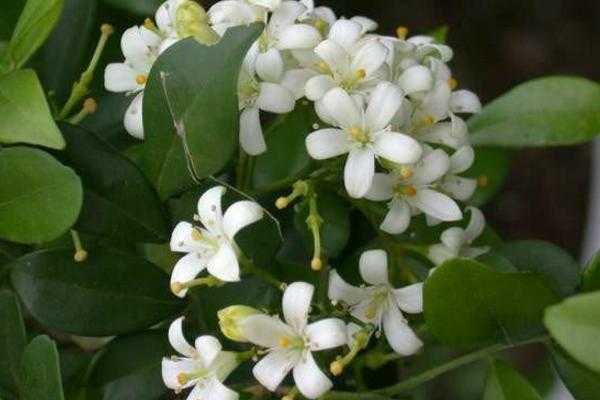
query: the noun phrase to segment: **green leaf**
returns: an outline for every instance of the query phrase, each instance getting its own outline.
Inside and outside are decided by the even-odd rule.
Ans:
[[[160,5],[164,4],[164,0],[102,0],[103,3],[107,5],[139,16],[146,17],[150,16],[155,14]]]
[[[63,5],[63,0],[28,0],[22,12],[14,31],[6,52],[3,57],[2,63],[5,69],[10,70],[15,70],[21,68],[45,41],[49,36],[60,16]]]
[[[15,295],[6,290],[0,291],[0,323],[0,387],[8,388],[13,390],[17,388],[18,382],[19,370],[22,354],[27,343],[25,328],[19,304]]]
[[[466,346],[503,341],[516,341],[529,338],[543,331],[542,317],[545,308],[557,302],[558,298],[541,277],[532,273],[500,273],[478,262],[465,259],[456,259],[447,262],[437,269],[426,281],[424,289],[424,302],[425,318],[429,329],[442,343],[453,346]]]
[[[145,155],[144,160],[145,170],[157,189],[161,198],[165,199],[190,187],[194,182],[193,178],[202,179],[221,170],[228,163],[238,146],[238,111],[237,84],[240,67],[247,51],[263,29],[263,24],[254,24],[247,27],[237,27],[228,30],[222,40],[214,46],[204,46],[190,38],[177,43],[162,54],[152,68],[144,94],[144,106],[143,113],[146,139],[144,145]]]
[[[120,150],[127,148],[132,144],[139,144],[140,142],[128,134],[124,128],[124,123],[123,121],[125,113],[134,98],[121,93],[107,93],[97,98],[98,108],[95,113],[85,118],[80,125],[82,127],[93,132],[102,139],[110,144]]]
[[[600,292],[589,293],[570,298],[546,310],[544,322],[551,335],[573,358],[594,371],[600,373],[600,347],[598,347],[598,337],[600,337]]]
[[[499,148],[487,148],[477,148],[476,153],[475,161],[473,165],[465,174],[466,177],[470,177],[478,180],[478,185],[473,197],[469,200],[469,204],[479,207],[486,204],[491,201],[502,188],[507,177],[510,171],[510,155],[507,150]]]
[[[80,179],[70,168],[65,167],[48,154],[40,150],[22,147],[15,147],[0,150],[0,174],[2,181],[0,188],[0,238],[15,242],[29,244],[47,242],[58,238],[74,224],[81,208],[83,194]]]
[[[498,253],[507,259],[518,269],[522,271],[527,271],[538,272],[546,278],[548,283],[557,293],[563,297],[569,296],[575,292],[580,283],[579,272],[580,266],[569,254],[559,247],[547,242],[539,241],[518,241],[508,243],[498,249]]]
[[[118,400],[141,399],[148,400],[164,398],[168,391],[162,380],[161,367],[162,358],[174,354],[168,342],[166,331],[158,330],[143,332],[129,336],[119,337],[111,341],[100,353],[89,381],[89,385],[102,387],[103,399],[110,400]]]
[[[20,392],[22,400],[64,400],[59,364],[59,357],[56,345],[51,339],[46,336],[38,336],[26,347],[23,355],[21,369],[21,379]]]
[[[528,381],[518,372],[511,367],[507,362],[499,360],[494,360],[490,367],[485,389],[483,400],[543,400],[540,396]]]
[[[550,347],[550,352],[553,364],[560,377],[573,396],[578,400],[596,400],[600,391],[600,374],[592,371],[570,357],[563,350],[554,345]]]
[[[438,27],[427,33],[427,36],[432,36],[436,43],[445,44],[447,43],[447,38],[449,30],[449,26],[447,25],[443,25]]]
[[[22,70],[0,77],[0,116],[0,143],[24,143],[42,146],[54,149],[63,149],[65,145],[64,140],[53,119],[42,88],[34,71],[30,70]]]
[[[472,142],[476,145],[515,147],[534,147],[572,145],[589,141],[600,133],[600,84],[583,78],[554,76],[537,79],[520,85],[486,106],[482,112],[469,120],[469,126]]]
[[[9,40],[16,25],[20,14],[22,10],[26,0],[6,0],[1,2],[0,3],[0,41],[7,41]]]
[[[68,144],[65,153],[68,163],[76,169],[81,177],[84,188],[84,201],[76,229],[92,234],[132,242],[164,242],[168,240],[168,228],[161,203],[152,187],[138,167],[95,135],[77,126],[64,123],[60,125]]]
[[[289,182],[290,185],[303,175],[312,165],[312,160],[306,150],[305,140],[307,135],[314,130],[313,125],[319,121],[312,104],[304,104],[300,101],[297,105],[295,110],[291,113],[280,116],[266,129],[265,135],[268,151],[256,157],[252,179],[254,190],[267,191],[275,185],[279,186],[283,182]]]
[[[47,327],[82,336],[108,336],[126,333],[146,328],[181,312],[181,303],[170,293],[168,276],[152,264],[136,256],[102,248],[90,248],[88,258],[85,262],[77,263],[73,261],[73,251],[59,249],[40,251],[28,255],[12,263],[11,281],[20,297],[34,318]]]
[[[600,251],[594,255],[594,257],[586,264],[583,274],[583,291],[587,292],[598,291],[600,290]]]

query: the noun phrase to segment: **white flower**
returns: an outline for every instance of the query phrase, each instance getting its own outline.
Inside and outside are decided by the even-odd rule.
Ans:
[[[121,39],[121,48],[126,60],[122,63],[113,63],[106,66],[104,80],[106,90],[113,92],[122,92],[130,94],[138,93],[127,110],[124,119],[125,129],[133,136],[139,139],[143,139],[142,99],[144,89],[152,66],[158,57],[160,44],[162,39],[154,32],[142,26],[135,26],[126,30]]]
[[[263,210],[258,204],[250,201],[239,201],[230,206],[223,216],[221,206],[221,199],[226,189],[220,185],[205,192],[201,197],[198,203],[198,215],[203,227],[196,227],[186,222],[180,222],[173,231],[170,245],[171,251],[189,253],[178,261],[173,270],[171,280],[172,287],[179,297],[184,297],[188,289],[186,285],[206,268],[209,274],[224,282],[240,281],[240,269],[238,259],[239,249],[234,239],[236,234],[243,228],[260,220],[263,215]]]
[[[378,157],[396,163],[414,163],[421,157],[422,149],[419,143],[409,136],[401,133],[393,132],[389,129],[390,122],[402,103],[403,99],[401,89],[390,83],[381,83],[375,90],[366,109],[351,97],[347,92],[339,88],[333,89],[322,99],[327,112],[341,129],[324,129],[311,133],[306,140],[307,149],[311,157],[320,160],[326,159],[349,153],[345,166],[344,179],[346,189],[351,196],[357,198],[363,197],[371,186],[375,172],[375,158]]]
[[[335,270],[331,271],[328,296],[334,302],[342,301],[348,305],[353,316],[363,322],[372,324],[379,330],[383,329],[388,342],[394,351],[402,355],[411,355],[417,352],[423,344],[410,327],[407,320],[403,316],[402,311],[410,313],[419,313],[423,312],[422,289],[423,283],[414,284],[400,289],[392,288],[388,278],[388,263],[386,251],[380,250],[372,250],[363,253],[359,263],[360,273],[364,281],[371,285],[364,287],[356,287],[345,282]]]
[[[202,336],[197,338],[194,346],[190,345],[185,338],[182,329],[183,318],[179,318],[172,323],[169,329],[169,340],[173,348],[182,355],[162,359],[162,376],[166,386],[178,392],[185,389],[193,387],[188,397],[189,400],[237,400],[240,395],[223,385],[223,382],[239,364],[235,353],[222,351],[222,347],[218,339],[211,336]]]
[[[468,201],[473,195],[477,187],[477,180],[472,178],[465,178],[458,175],[468,170],[473,164],[475,156],[473,148],[469,146],[463,146],[454,153],[450,158],[450,164],[448,172],[441,181],[440,188],[451,197],[460,201]]]
[[[227,29],[235,26],[248,25],[254,22],[266,22],[267,13],[265,9],[249,1],[243,0],[225,0],[218,2],[211,7],[208,12],[208,16],[214,30],[222,36]]]
[[[312,21],[315,26],[322,32],[327,29],[336,22],[337,18],[334,12],[331,8],[327,7],[315,7],[314,0],[299,0],[306,8],[306,10],[299,18],[300,21],[304,21],[308,20]]]
[[[326,375],[320,370],[313,357],[312,352],[330,349],[346,344],[346,326],[344,322],[334,318],[322,320],[309,324],[308,319],[314,287],[308,283],[297,282],[290,285],[286,290],[283,296],[282,306],[285,323],[277,317],[258,315],[247,317],[240,325],[244,337],[250,342],[268,349],[268,353],[253,369],[253,373],[256,379],[270,391],[275,391],[288,373],[292,371],[295,383],[301,394],[310,399],[317,399],[331,389],[332,383]]]
[[[177,11],[180,6],[188,0],[167,0],[158,8],[155,14],[155,20],[158,27],[162,33],[166,36],[177,36]]]
[[[409,227],[412,214],[420,211],[431,217],[441,221],[457,221],[462,219],[462,213],[456,202],[446,195],[439,192],[436,187],[439,180],[448,172],[450,165],[450,160],[447,154],[441,149],[433,150],[428,149],[422,160],[413,166],[404,166],[387,174],[381,173],[376,173],[372,185],[365,198],[375,201],[386,201],[391,199],[388,213],[380,227],[384,231],[391,234],[401,234]]]
[[[487,247],[471,247],[472,243],[481,235],[485,227],[485,218],[482,212],[478,209],[474,207],[467,208],[471,213],[471,219],[466,229],[458,227],[449,228],[442,233],[441,238],[441,243],[430,246],[428,256],[434,263],[439,266],[448,260],[459,257],[470,258],[475,258],[488,252],[491,248]]]

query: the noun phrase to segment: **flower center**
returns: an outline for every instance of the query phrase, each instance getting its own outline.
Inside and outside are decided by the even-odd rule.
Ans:
[[[394,192],[397,196],[402,197],[406,196],[407,197],[412,197],[416,196],[417,192],[415,186],[408,184],[410,185],[408,185],[400,183],[394,187]]]
[[[137,84],[142,85],[144,85],[147,81],[147,76],[143,74],[138,74],[135,79]]]
[[[372,296],[370,301],[365,311],[365,317],[372,321],[377,319],[380,315],[386,305],[389,295],[389,291],[387,287],[381,287],[376,289]]]
[[[298,336],[298,337],[283,336],[279,338],[278,343],[279,347],[283,348],[284,349],[301,349],[305,347],[305,340]]]
[[[368,133],[363,129],[358,127],[353,127],[348,130],[348,133],[354,141],[358,142],[362,144],[367,144],[371,141],[370,140]]]
[[[367,74],[366,69],[359,69],[345,78],[340,84],[341,87],[348,91],[352,90],[366,78]]]

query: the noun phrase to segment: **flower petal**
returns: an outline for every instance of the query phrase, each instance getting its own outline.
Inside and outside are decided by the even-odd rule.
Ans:
[[[447,175],[441,183],[441,189],[450,196],[454,199],[461,201],[466,201],[470,199],[476,191],[477,187],[477,179],[465,178],[454,175]]]
[[[409,205],[404,200],[398,199],[400,200],[392,200],[389,210],[380,226],[380,229],[385,232],[391,234],[400,234],[405,232],[409,227],[411,220],[411,211]]]
[[[184,317],[180,317],[171,323],[168,332],[168,336],[169,342],[173,348],[181,354],[187,357],[192,358],[196,356],[196,349],[192,346],[189,343],[186,339],[183,332],[183,325]]]
[[[454,153],[450,158],[450,171],[454,174],[459,174],[468,170],[473,165],[475,158],[475,152],[471,146],[463,146]]]
[[[104,79],[105,89],[112,92],[130,92],[144,89],[142,85],[137,84],[136,79],[138,73],[126,63],[111,63],[105,68]]]
[[[256,58],[255,65],[257,75],[263,80],[272,83],[279,83],[283,75],[284,69],[284,63],[281,54],[277,49],[272,48],[263,53],[259,53]]]
[[[325,350],[345,345],[347,341],[346,328],[344,321],[336,318],[329,318],[312,323],[307,326],[306,331],[310,344],[310,349],[313,351],[318,351]]]
[[[316,363],[311,353],[309,351],[300,362],[293,368],[293,373],[295,384],[302,395],[309,399],[316,399],[320,397],[330,390],[333,386],[333,384],[325,374],[321,370]]]
[[[349,284],[340,276],[336,270],[331,270],[328,289],[328,295],[329,299],[335,302],[342,301],[351,306],[356,304],[366,298],[366,294],[363,288],[353,286]]]
[[[375,89],[371,96],[365,115],[366,121],[366,125],[371,132],[375,132],[383,130],[389,126],[392,120],[400,108],[403,101],[403,94],[399,87],[389,82],[385,82],[379,84]]]
[[[124,126],[127,132],[132,136],[138,139],[144,139],[143,112],[143,92],[140,92],[134,99],[126,111],[124,118]]]
[[[347,153],[349,149],[349,143],[348,136],[345,131],[337,129],[322,129],[309,134],[306,139],[306,144],[307,150],[311,157],[318,160],[326,159],[338,156]]]
[[[404,311],[413,314],[419,313],[423,312],[423,283],[417,283],[412,285],[399,289],[394,290],[394,294],[396,302],[399,308]]]
[[[328,91],[338,86],[337,84],[330,75],[319,75],[309,79],[306,83],[305,90],[307,98],[312,101],[316,101],[322,99]]]
[[[411,204],[425,213],[434,217],[442,221],[450,222],[453,221],[458,221],[462,219],[462,213],[456,203],[452,199],[445,195],[436,191],[429,189],[422,189],[417,191],[416,196],[408,199]]]
[[[282,304],[283,313],[285,321],[297,332],[302,332],[307,324],[310,307],[315,288],[311,284],[303,282],[295,282],[288,286],[283,295]]]
[[[383,201],[390,200],[394,195],[393,191],[395,183],[394,177],[390,174],[379,173],[375,173],[372,184],[368,192],[366,193],[365,198],[374,201]]]
[[[352,71],[364,71],[366,77],[372,77],[385,63],[388,53],[388,49],[384,45],[377,41],[369,41],[353,54],[351,66]]]
[[[434,87],[424,98],[420,107],[419,115],[422,119],[431,118],[436,122],[444,119],[448,116],[449,110],[449,103],[451,92],[450,88],[447,82],[437,82]]]
[[[363,29],[362,25],[358,22],[344,19],[340,19],[331,26],[328,38],[343,47],[346,51],[350,52],[353,47],[362,35]]]
[[[316,47],[314,51],[327,65],[333,74],[339,77],[344,76],[349,72],[350,62],[350,56],[346,50],[338,43],[332,40],[325,40]]]
[[[239,394],[224,385],[217,379],[213,378],[203,379],[201,385],[197,385],[187,398],[187,400],[196,400],[200,399],[205,400],[239,400]]]
[[[293,69],[285,72],[281,81],[281,85],[287,89],[292,92],[296,100],[297,100],[305,96],[305,90],[307,82],[312,78],[318,74],[310,69],[302,68],[304,69]]]
[[[197,205],[198,215],[205,228],[209,229],[215,229],[219,233],[222,229],[222,216],[221,199],[226,190],[224,186],[215,186],[204,193],[200,198]]]
[[[372,150],[368,148],[356,148],[351,150],[346,162],[344,172],[344,181],[346,189],[349,195],[354,198],[363,198],[372,186],[373,179],[375,172],[375,157]]]
[[[465,237],[467,242],[471,243],[481,235],[484,231],[486,222],[483,213],[478,208],[474,207],[468,207],[467,209],[471,214],[471,218],[469,223],[465,231]]]
[[[205,336],[198,337],[195,341],[195,348],[202,361],[207,368],[213,363],[219,354],[222,350],[222,346],[218,339],[212,336],[205,335]]]
[[[194,241],[192,235],[194,229],[193,225],[187,222],[181,222],[176,225],[173,231],[170,242],[170,247],[171,251],[175,252],[179,252],[188,253],[202,250],[202,248],[197,241]]]
[[[458,254],[459,250],[466,244],[465,232],[463,228],[457,227],[453,227],[444,231],[441,235],[441,241],[443,244],[454,252]]]
[[[295,98],[293,93],[282,85],[266,82],[260,82],[260,93],[256,101],[256,106],[262,110],[273,113],[279,114],[291,112],[295,106]]]
[[[425,142],[437,144],[442,144],[452,148],[457,149],[468,143],[468,129],[466,123],[460,118],[453,114],[450,114],[451,122],[445,122],[432,125],[419,134],[419,138]]]
[[[171,273],[171,285],[176,283],[183,284],[188,282],[196,278],[196,276],[206,268],[208,260],[202,257],[199,253],[191,252],[180,259],[176,264]],[[183,299],[186,295],[189,289],[185,288],[174,294]]]
[[[256,314],[243,319],[239,324],[240,331],[242,336],[252,343],[265,348],[278,348],[281,337],[287,337],[294,334],[289,326],[287,325],[278,318],[262,314]]]
[[[362,253],[359,262],[359,266],[360,274],[364,281],[372,285],[389,285],[388,270],[388,260],[387,253],[383,250],[370,250]]]
[[[277,49],[283,50],[312,49],[320,43],[322,39],[321,35],[317,29],[312,26],[305,24],[293,24],[282,29],[279,35],[279,39],[277,43]]]
[[[413,172],[412,182],[416,185],[421,186],[430,184],[440,179],[448,172],[450,165],[450,160],[447,154],[441,149],[437,149],[427,154],[423,158],[417,165]]]
[[[351,21],[359,23],[362,27],[362,34],[374,31],[378,29],[378,25],[377,22],[369,18],[362,16],[356,16],[351,18]]]
[[[407,68],[398,79],[398,83],[400,87],[406,94],[410,94],[418,92],[424,92],[432,89],[434,81],[431,71],[427,68],[420,65]]]
[[[280,7],[282,3],[282,0],[249,0],[249,2],[258,6],[266,8],[270,10],[271,11],[273,11]]]
[[[253,374],[260,384],[272,392],[276,390],[283,380],[292,369],[298,360],[299,355],[296,351],[281,350],[277,350],[269,353],[253,367]]]
[[[473,93],[469,91],[465,90],[459,90],[454,92],[453,92],[450,98],[450,108],[452,112],[457,113],[479,113],[482,107],[481,103],[478,97]]]
[[[437,266],[438,266],[449,260],[458,256],[459,255],[455,253],[450,249],[442,244],[437,244],[429,247],[428,253],[427,257]]]
[[[263,133],[260,117],[260,112],[258,108],[254,107],[250,107],[243,110],[240,115],[240,134],[239,138],[242,149],[249,155],[256,156],[267,151],[267,148]]]
[[[345,128],[362,127],[362,118],[363,112],[359,108],[351,96],[344,90],[340,88],[334,88],[325,95],[322,100],[329,114],[330,114],[340,127]]]
[[[181,373],[188,374],[193,372],[198,366],[196,361],[191,359],[177,359],[163,358],[161,365],[162,377],[164,382],[167,387],[173,390],[181,390],[193,386],[196,382],[192,380],[185,385],[181,385],[178,378]]]
[[[389,307],[383,318],[383,322],[384,332],[389,344],[396,353],[406,356],[412,355],[419,351],[423,345],[422,341],[417,337],[400,312],[396,307]]]
[[[230,206],[224,214],[223,223],[225,234],[232,240],[239,231],[263,218],[264,212],[262,207],[254,201],[239,201]]]
[[[409,136],[401,133],[391,132],[382,132],[377,135],[373,144],[374,151],[378,156],[390,161],[401,164],[411,164],[417,162],[421,157],[423,151],[421,146],[416,140]]]
[[[296,1],[283,1],[281,5],[275,10],[271,16],[269,23],[268,29],[272,32],[277,32],[284,27],[293,24],[296,19],[306,11],[306,6]]]
[[[236,254],[232,246],[226,243],[221,243],[217,252],[209,261],[207,267],[208,272],[213,276],[224,282],[235,282],[240,281],[240,269]]]

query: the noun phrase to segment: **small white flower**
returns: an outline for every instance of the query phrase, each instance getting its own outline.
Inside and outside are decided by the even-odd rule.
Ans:
[[[254,22],[266,22],[267,13],[265,9],[249,1],[243,0],[225,0],[218,2],[211,7],[208,12],[208,16],[214,30],[222,36],[227,29],[235,26],[248,25]]]
[[[183,318],[179,318],[172,323],[169,329],[169,340],[173,348],[182,355],[162,359],[162,376],[166,386],[176,392],[194,387],[187,398],[191,400],[201,399],[206,400],[237,400],[240,395],[223,385],[223,382],[239,364],[235,353],[222,351],[222,347],[218,339],[211,336],[202,336],[197,338],[194,346],[190,345],[185,338],[182,329]]]
[[[446,175],[450,167],[450,160],[447,154],[441,149],[434,150],[428,149],[423,159],[413,166],[404,166],[387,174],[381,173],[376,173],[372,185],[365,198],[375,201],[386,201],[391,200],[388,213],[380,227],[384,231],[391,234],[401,234],[409,227],[412,215],[421,212],[440,221],[457,221],[462,219],[462,213],[454,200],[437,190],[437,185],[440,179]]]
[[[187,292],[186,283],[190,282],[206,268],[209,274],[224,282],[240,281],[240,269],[238,259],[239,249],[235,241],[235,235],[243,228],[260,220],[263,215],[263,210],[257,203],[249,201],[239,201],[230,206],[223,216],[221,206],[221,199],[226,189],[220,185],[205,192],[201,197],[198,203],[198,215],[203,227],[196,227],[187,222],[180,222],[176,227],[173,232],[170,244],[172,251],[187,253],[175,266],[172,273],[171,282],[173,288],[178,287],[178,290],[174,290],[179,297],[184,297]]]
[[[383,329],[388,342],[394,351],[402,355],[411,355],[419,351],[423,344],[410,327],[407,320],[403,316],[402,311],[410,313],[419,313],[423,312],[422,288],[423,284],[419,283],[399,289],[392,288],[388,278],[388,263],[386,251],[380,250],[373,250],[362,253],[359,264],[361,278],[371,286],[361,287],[356,287],[345,282],[335,270],[331,271],[328,296],[334,302],[342,301],[350,307],[351,314],[362,322],[372,324],[379,330]]]
[[[240,325],[244,337],[250,342],[268,349],[268,354],[253,367],[253,373],[256,379],[270,391],[275,391],[286,376],[292,371],[295,383],[302,395],[310,399],[317,399],[331,389],[332,383],[328,377],[320,370],[313,357],[312,352],[330,349],[346,344],[346,326],[343,321],[335,318],[321,320],[313,323],[307,323],[312,299],[314,292],[314,287],[308,283],[297,282],[290,285],[286,290],[283,296],[282,306],[285,323],[277,317],[262,315],[256,315],[246,318]]]
[[[329,27],[335,23],[337,19],[335,13],[331,8],[327,7],[315,7],[314,0],[300,0],[300,2],[306,7],[306,11],[298,19],[303,22],[310,19],[316,27],[323,27],[320,29],[321,33],[324,29],[329,29]]]
[[[454,153],[450,158],[450,164],[448,172],[441,181],[440,188],[451,197],[460,201],[468,201],[473,195],[477,188],[477,180],[472,178],[465,178],[458,175],[468,170],[473,164],[475,157],[474,149],[470,146],[463,146]]]
[[[442,233],[441,238],[441,243],[430,246],[428,256],[434,263],[438,266],[451,259],[459,257],[470,258],[475,258],[488,252],[491,248],[487,247],[471,247],[472,243],[480,236],[485,228],[485,218],[482,212],[478,209],[474,207],[467,208],[471,213],[471,219],[466,229],[458,227],[449,228]]]
[[[366,109],[341,88],[332,89],[322,100],[326,110],[340,129],[324,129],[311,133],[306,140],[307,149],[311,157],[320,160],[326,159],[349,153],[345,166],[344,181],[349,195],[355,198],[362,198],[371,187],[375,173],[375,158],[378,157],[396,163],[414,163],[421,157],[422,149],[419,143],[409,135],[390,131],[390,123],[403,101],[402,91],[392,83],[381,83],[375,90]]]

